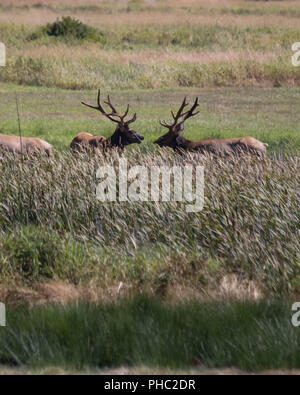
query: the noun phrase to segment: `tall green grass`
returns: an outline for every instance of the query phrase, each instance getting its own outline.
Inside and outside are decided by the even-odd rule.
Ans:
[[[287,53],[286,58],[272,59],[262,62],[256,60],[222,61],[212,61],[207,64],[194,62],[187,64],[174,61],[168,61],[163,64],[159,63],[151,64],[131,62],[117,65],[116,61],[102,60],[93,56],[80,58],[65,58],[49,56],[35,57],[23,55],[8,59],[7,67],[1,70],[0,81],[34,86],[57,87],[67,89],[96,89],[100,86],[105,86],[106,89],[148,89],[161,88],[231,86],[245,86],[270,85],[277,87],[285,85],[299,85],[300,79],[300,68],[293,67]]]
[[[190,154],[184,157],[167,151],[142,152],[138,149],[127,154],[129,165],[160,166],[204,165],[206,177],[204,210],[198,213],[187,213],[185,203],[169,202],[156,204],[152,202],[102,203],[96,200],[95,192],[97,181],[95,177],[96,171],[100,165],[112,165],[118,170],[118,153],[112,153],[106,156],[85,156],[73,157],[65,152],[52,159],[45,158],[21,160],[5,158],[0,164],[0,183],[1,187],[0,224],[3,234],[14,232],[18,226],[36,225],[37,236],[27,233],[22,243],[23,234],[2,238],[2,272],[20,273],[26,278],[31,272],[34,279],[47,278],[48,273],[56,273],[57,277],[75,281],[83,275],[82,259],[76,260],[71,252],[63,271],[64,252],[58,253],[57,260],[52,257],[51,249],[57,242],[56,232],[63,235],[70,234],[78,240],[92,242],[100,251],[98,260],[93,258],[86,264],[87,278],[97,278],[97,266],[105,278],[106,286],[111,280],[126,281],[141,285],[148,282],[153,287],[161,282],[166,290],[174,282],[188,283],[194,277],[193,287],[210,277],[210,261],[216,262],[216,275],[211,278],[216,281],[222,273],[237,273],[242,277],[256,280],[269,293],[285,293],[297,290],[299,286],[299,159],[295,156],[273,157],[259,162],[253,157],[217,159],[213,157]],[[154,246],[150,259],[144,259]],[[58,252],[65,247],[58,241]],[[42,252],[35,255],[40,243]],[[65,239],[66,249],[73,251]],[[18,252],[14,253],[12,245],[16,245]],[[47,236],[51,242],[47,248]],[[41,235],[39,228],[46,229]],[[98,254],[94,250],[92,257]]]
[[[267,369],[300,369],[300,331],[291,324],[291,308],[288,303],[276,301],[207,303],[191,302],[172,304],[163,304],[160,300],[146,297],[138,297],[131,300],[123,300],[117,303],[103,305],[81,304],[62,307],[58,306],[38,307],[31,309],[20,307],[7,309],[7,328],[0,328],[0,363],[8,365],[28,366],[32,367],[57,366],[80,369],[90,367],[140,366],[182,368],[191,367],[197,360],[202,368],[238,367],[245,370],[256,371]]]

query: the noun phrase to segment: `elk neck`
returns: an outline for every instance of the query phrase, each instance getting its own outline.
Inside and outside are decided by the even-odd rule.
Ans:
[[[123,149],[127,144],[126,138],[123,133],[120,132],[119,128],[117,128],[113,134],[112,136],[107,139],[108,145],[111,147],[119,147]]]
[[[193,148],[193,143],[192,141],[187,139],[183,136],[182,135],[178,137],[177,136],[176,143],[174,149],[174,150],[187,149]]]

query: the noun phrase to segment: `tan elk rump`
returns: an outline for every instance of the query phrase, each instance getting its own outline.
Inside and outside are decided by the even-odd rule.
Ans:
[[[0,149],[6,151],[18,154],[22,154],[26,155],[34,153],[38,153],[45,152],[49,156],[53,155],[52,149],[52,145],[43,140],[39,138],[25,137],[20,138],[19,136],[12,136],[0,134]]]
[[[197,107],[199,106],[197,97],[191,108],[185,112],[183,111],[188,105],[185,98],[176,115],[172,111],[173,123],[169,124],[165,122],[160,122],[161,125],[169,129],[167,133],[156,140],[155,143],[162,147],[170,147],[176,150],[197,151],[202,153],[209,152],[216,154],[231,155],[235,154],[248,153],[255,154],[261,157],[265,156],[267,144],[260,141],[250,136],[225,139],[207,138],[197,141],[192,141],[187,139],[181,134],[184,129],[184,122],[189,118],[198,114],[199,112],[194,112]]]
[[[82,132],[75,136],[70,145],[71,152],[72,151],[74,151],[84,149],[90,149],[102,147],[104,148],[107,143],[107,139],[103,136],[98,136],[87,133]]]
[[[101,104],[100,89],[98,92],[97,106],[92,106],[83,102],[82,104],[90,108],[100,111],[100,113],[113,122],[117,123],[117,126],[112,136],[108,138],[101,136],[93,135],[89,133],[78,133],[72,141],[70,145],[71,152],[89,149],[93,150],[98,148],[103,149],[114,148],[114,147],[122,149],[127,145],[135,143],[140,144],[144,137],[132,129],[130,129],[130,124],[136,121],[136,114],[134,114],[132,118],[126,121],[125,119],[129,111],[129,104],[123,116],[120,114],[112,104],[109,95],[104,103],[110,107],[111,112],[106,112]]]

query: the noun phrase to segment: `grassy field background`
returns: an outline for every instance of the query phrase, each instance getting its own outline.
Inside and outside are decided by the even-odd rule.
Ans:
[[[300,5],[298,1],[186,0],[71,1],[27,0],[2,0],[0,6],[0,39],[7,47],[7,67],[0,67],[0,133],[18,135],[16,95],[19,101],[22,135],[44,138],[55,146],[55,158],[0,158],[0,300],[8,305],[8,328],[0,328],[0,364],[8,366],[27,366],[31,368],[54,366],[70,369],[129,366],[133,369],[143,366],[147,369],[206,369],[232,366],[253,371],[265,369],[299,369],[299,331],[291,326],[291,300],[298,298],[300,287],[299,235],[300,69],[291,65],[291,45],[300,39]],[[125,109],[128,102],[139,116],[133,128],[145,136],[143,145],[129,147],[124,154],[131,164],[206,165],[205,210],[190,216],[182,204],[163,203],[102,204],[95,199],[95,171],[101,163],[116,166],[117,153],[99,157],[81,156],[74,158],[67,150],[72,139],[80,131],[109,136],[115,127],[97,113],[81,105],[81,100],[94,104],[98,87],[105,94],[110,93],[115,106]],[[200,114],[186,123],[184,135],[188,138],[253,136],[269,144],[267,160],[258,161],[253,158],[217,158],[195,155],[179,156],[168,150],[160,150],[151,143],[164,132],[158,120],[170,119],[171,109],[177,109],[186,95],[190,102],[199,95]],[[67,15],[78,18],[95,30],[89,39],[51,37],[44,33],[46,24]]]
[[[219,2],[215,1],[185,1],[175,2],[171,0],[158,1],[136,0],[110,2],[106,1],[85,1],[73,2],[65,0],[61,2],[36,1],[1,2],[0,38],[8,47],[8,67],[1,70],[0,80],[28,85],[81,89],[104,87],[108,89],[166,88],[216,86],[263,86],[299,85],[300,79],[299,69],[291,65],[292,52],[291,45],[299,40],[300,4],[295,1],[265,2],[233,0]],[[99,33],[96,39],[78,41],[71,38],[50,37],[41,33],[41,27],[65,15],[70,15],[95,28]]]
[[[224,88],[202,88],[151,90],[117,90],[111,91],[103,90],[103,97],[109,92],[114,103],[123,110],[129,102],[132,113],[137,111],[138,117],[133,128],[145,136],[143,147],[147,150],[153,151],[153,141],[166,131],[159,123],[159,120],[169,120],[171,116],[171,109],[176,110],[186,95],[191,103],[195,96],[199,96],[200,113],[197,117],[190,119],[185,126],[185,137],[195,140],[207,137],[225,138],[251,135],[269,144],[269,152],[297,152],[300,147],[300,88],[281,87],[283,88],[262,87],[234,88],[222,87]],[[72,91],[53,88],[17,86],[13,84],[0,83],[0,133],[16,135],[18,131],[18,127],[15,98],[17,93],[18,98],[23,136],[34,136],[43,138],[52,143],[58,151],[66,150],[75,135],[82,131],[109,137],[114,131],[114,124],[103,118],[99,112],[88,109],[81,104],[82,100],[92,104],[96,104],[97,90]],[[131,146],[129,150],[133,150],[138,146]]]

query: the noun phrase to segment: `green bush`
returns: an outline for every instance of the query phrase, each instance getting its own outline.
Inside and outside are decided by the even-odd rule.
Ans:
[[[103,42],[104,38],[103,34],[96,29],[83,23],[82,22],[71,17],[67,16],[62,18],[61,20],[57,19],[55,23],[49,23],[31,35],[29,38],[33,40],[45,35],[49,36],[75,40],[88,40],[99,41]]]
[[[95,261],[92,255],[92,250],[89,250],[84,243],[79,243],[72,237],[65,234],[63,236],[52,230],[45,228],[33,226],[23,226],[10,233],[3,236],[0,243],[0,276],[9,278],[13,275],[14,278],[21,278],[26,281],[35,281],[45,279],[64,279],[76,283],[86,278],[83,272],[88,273],[87,266],[91,267]]]
[[[47,25],[47,34],[50,36],[65,36],[69,37],[69,36],[73,37],[77,39],[86,39],[92,30],[94,34],[94,30],[81,22],[70,17],[62,17],[62,20],[58,20],[58,18],[56,22]]]

